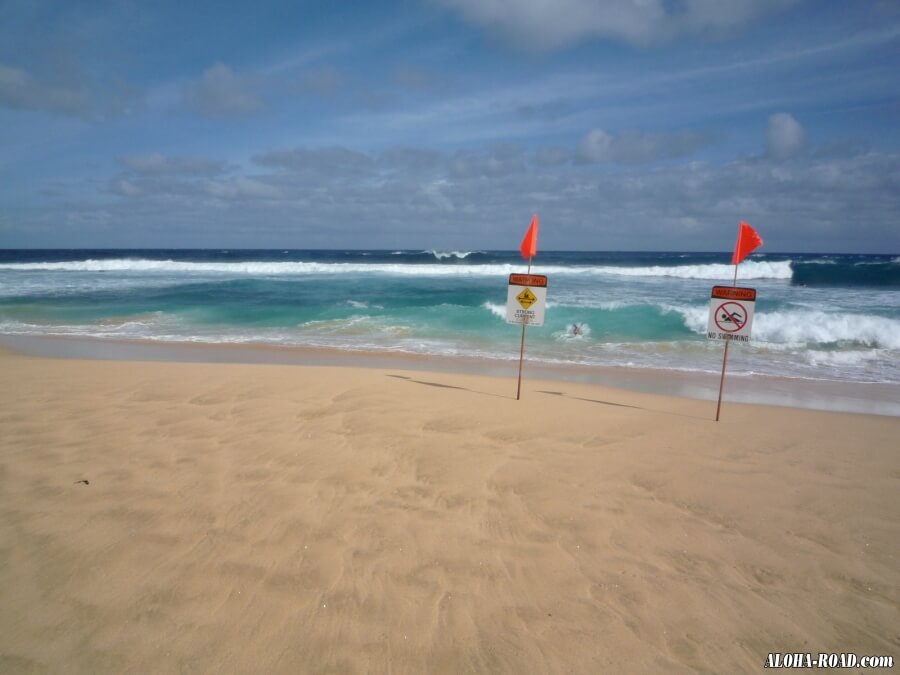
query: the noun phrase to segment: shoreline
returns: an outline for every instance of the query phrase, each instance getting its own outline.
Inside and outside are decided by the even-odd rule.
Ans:
[[[258,344],[234,344],[117,339],[67,336],[27,336],[0,334],[0,346],[25,355],[49,358],[190,363],[226,363],[316,366],[347,368],[393,368],[417,372],[458,373],[516,379],[518,360],[496,360],[474,357],[418,354],[408,352],[366,351]],[[900,384],[834,381],[759,375],[729,375],[726,380],[722,403],[744,403],[823,411],[900,416]],[[716,401],[720,374],[623,366],[593,366],[529,362],[526,355],[523,377],[600,385],[636,392],[664,395],[703,401]]]

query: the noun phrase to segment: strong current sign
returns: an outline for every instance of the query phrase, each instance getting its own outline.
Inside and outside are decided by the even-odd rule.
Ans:
[[[713,339],[743,342],[749,342],[756,297],[756,290],[748,288],[717,286],[712,288],[707,334],[708,339]]]
[[[547,287],[547,277],[543,275],[521,274],[510,274],[509,281],[506,314],[506,323],[521,324],[526,324],[530,326],[542,326],[544,321],[544,311]]]

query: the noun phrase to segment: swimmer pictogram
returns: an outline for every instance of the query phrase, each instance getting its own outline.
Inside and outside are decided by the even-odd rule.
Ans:
[[[731,333],[741,330],[746,324],[748,314],[746,308],[741,304],[737,302],[727,302],[720,305],[715,312],[715,324],[722,330]]]
[[[756,290],[751,288],[729,287],[716,286],[712,289],[707,330],[707,338],[712,339],[743,342],[749,342],[756,298]]]

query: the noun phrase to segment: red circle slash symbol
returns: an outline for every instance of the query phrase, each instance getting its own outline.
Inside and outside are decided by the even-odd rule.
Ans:
[[[747,313],[743,305],[735,302],[726,302],[719,306],[715,312],[714,319],[717,326],[722,330],[729,333],[733,333],[737,332],[743,328],[747,320]]]

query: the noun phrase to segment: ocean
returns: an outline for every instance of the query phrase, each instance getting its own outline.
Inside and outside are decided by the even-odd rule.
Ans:
[[[102,339],[308,347],[508,360],[518,360],[520,327],[504,322],[508,275],[528,268],[516,251],[236,250],[0,250],[0,335],[76,336]],[[730,253],[650,252],[540,252],[531,271],[549,276],[545,325],[528,329],[527,359],[547,365],[607,366],[715,373],[721,368],[722,343],[706,340],[710,287],[732,284]],[[755,253],[740,265],[738,285],[755,288],[758,294],[751,343],[735,345],[729,357],[729,373],[868,383],[900,383],[900,255],[788,254]],[[575,322],[583,328],[579,336],[571,332]]]

